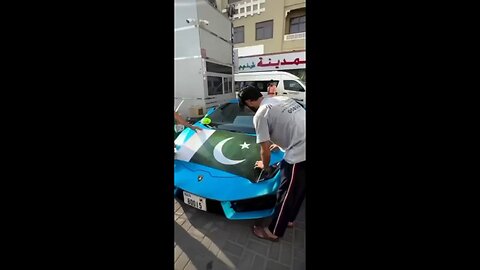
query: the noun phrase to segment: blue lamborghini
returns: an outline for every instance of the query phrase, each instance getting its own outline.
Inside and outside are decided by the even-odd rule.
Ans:
[[[208,111],[204,118],[195,124],[204,130],[197,132],[190,129],[183,130],[175,140],[176,150],[174,164],[174,197],[190,206],[200,210],[220,214],[229,219],[254,219],[272,216],[276,202],[276,194],[280,184],[279,164],[284,155],[284,151],[273,151],[271,157],[271,165],[276,168],[273,173],[267,175],[259,169],[254,169],[255,162],[260,159],[260,146],[256,143],[255,130],[253,124],[254,112],[247,107],[241,109],[236,99]]]

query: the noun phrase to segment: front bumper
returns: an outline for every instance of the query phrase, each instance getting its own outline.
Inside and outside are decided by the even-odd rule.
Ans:
[[[229,201],[220,201],[208,198],[206,198],[207,212],[223,215],[227,218],[232,220],[265,218],[272,215],[276,204],[276,194],[271,194],[248,199]],[[183,190],[179,188],[175,188],[174,195],[178,200],[185,204],[184,201]]]

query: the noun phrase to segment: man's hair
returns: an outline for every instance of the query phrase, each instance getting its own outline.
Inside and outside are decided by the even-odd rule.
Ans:
[[[240,90],[238,94],[238,98],[240,107],[242,107],[245,105],[245,101],[248,100],[256,101],[258,98],[262,97],[262,95],[260,91],[257,87],[250,85],[248,85]]]

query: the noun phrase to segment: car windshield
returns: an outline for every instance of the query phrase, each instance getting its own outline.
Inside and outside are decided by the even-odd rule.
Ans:
[[[240,109],[239,105],[235,103],[228,103],[223,105],[216,109],[213,113],[208,116],[211,120],[210,126],[215,129],[254,134],[255,133],[255,129],[253,125],[253,120],[254,112],[247,107],[246,106],[242,109]]]

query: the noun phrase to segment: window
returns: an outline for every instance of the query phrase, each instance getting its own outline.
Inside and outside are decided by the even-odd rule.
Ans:
[[[300,80],[305,86],[306,82],[306,74],[305,69],[297,69],[293,70],[288,70],[288,72],[298,77],[299,77]]]
[[[241,27],[235,27],[234,30],[234,38],[233,42],[236,44],[239,43],[243,43],[244,41],[244,26],[239,26]]]
[[[223,94],[222,81],[222,77],[208,76],[207,78],[208,90],[208,94],[209,96]]]
[[[225,94],[233,92],[232,91],[232,78],[228,77],[224,78],[224,86],[225,84],[224,88],[225,90],[224,92]]]
[[[255,86],[262,92],[267,92],[268,83],[267,82],[257,81],[256,81],[252,84]]]
[[[211,120],[210,126],[215,129],[224,130],[236,131],[255,134],[255,129],[253,123],[253,117],[255,113],[250,109],[246,106],[242,109],[236,104],[231,103],[227,103],[214,111],[213,113],[208,116]]]
[[[294,91],[305,92],[304,88],[297,82],[293,80],[285,80],[284,83],[284,89],[287,90]]]
[[[235,85],[235,91],[238,91],[248,85],[252,85],[258,88],[262,92],[267,92],[268,85],[270,82],[270,80],[266,81],[248,81],[236,82]],[[272,81],[277,85],[278,85],[279,81],[277,80]]]
[[[233,72],[232,71],[232,67],[218,64],[206,61],[206,71],[209,72],[219,73],[226,74],[230,74],[230,76]]]
[[[292,18],[290,20],[290,34],[296,33],[305,32],[305,23],[306,25],[305,15],[303,16]]]
[[[240,90],[243,86],[243,82],[235,82],[234,88],[236,93],[237,92],[240,91]]]
[[[261,23],[256,23],[256,40],[261,40],[266,39],[273,38],[273,20],[269,20],[271,21],[259,22]]]
[[[237,92],[241,90],[242,88],[246,86],[246,83],[244,82],[240,82],[236,81],[234,87],[235,92]]]
[[[217,8],[217,5],[215,0],[208,0],[208,1],[210,4],[211,5],[215,8]]]

